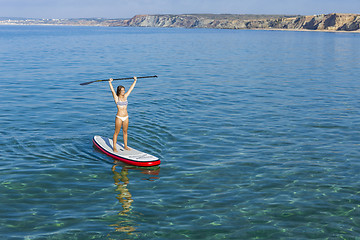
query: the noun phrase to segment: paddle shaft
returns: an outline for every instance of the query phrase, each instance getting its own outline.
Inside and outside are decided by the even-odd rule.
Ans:
[[[79,84],[81,85],[87,85],[92,83],[97,82],[109,81],[109,79],[105,79],[107,80],[97,80],[83,83]],[[137,79],[152,78],[156,78],[159,76],[155,75],[153,76],[149,76],[137,77]],[[112,79],[115,80],[129,80],[134,78],[132,77],[128,77],[130,78],[122,78]]]

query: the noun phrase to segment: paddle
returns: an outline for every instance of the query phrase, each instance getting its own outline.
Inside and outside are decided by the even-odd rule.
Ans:
[[[86,85],[96,82],[109,81],[109,79],[105,79],[107,80],[98,80],[82,83],[79,84],[81,85]],[[159,76],[155,75],[153,76],[149,76],[137,77],[137,79],[150,78],[156,78]],[[132,77],[130,78],[124,78],[112,79],[115,80],[129,80],[134,78]]]

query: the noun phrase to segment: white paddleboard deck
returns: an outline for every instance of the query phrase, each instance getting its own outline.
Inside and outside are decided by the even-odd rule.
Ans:
[[[152,155],[142,152],[131,147],[130,148],[129,146],[130,150],[126,150],[124,149],[124,145],[118,143],[116,144],[118,152],[114,152],[113,149],[113,143],[112,139],[107,138],[99,136],[94,136],[93,138],[93,142],[96,147],[104,153],[109,156],[113,158],[126,163],[129,164],[137,166],[155,166],[160,164],[160,159]]]

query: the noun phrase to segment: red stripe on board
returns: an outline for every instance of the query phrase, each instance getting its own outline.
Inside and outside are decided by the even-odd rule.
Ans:
[[[96,143],[95,139],[93,139],[93,142],[96,147],[104,153],[109,156],[113,158],[121,161],[128,164],[138,166],[146,167],[155,166],[159,165],[161,161],[159,160],[146,162],[142,162],[131,160],[124,158],[122,158],[111,153],[102,148],[101,146]]]

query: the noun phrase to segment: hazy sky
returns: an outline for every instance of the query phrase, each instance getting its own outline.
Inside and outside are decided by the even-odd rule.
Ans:
[[[244,14],[293,14],[308,15],[332,13],[360,13],[360,0],[262,0],[0,0],[0,17],[23,17],[46,18],[96,17],[111,18],[126,18],[131,17],[137,14],[164,14],[201,13],[221,13]]]

